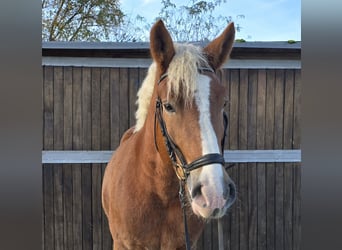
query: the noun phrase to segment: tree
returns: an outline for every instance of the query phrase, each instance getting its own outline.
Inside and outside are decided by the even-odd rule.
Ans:
[[[232,21],[232,16],[227,16],[215,15],[215,11],[222,3],[226,3],[226,0],[203,1],[204,0],[191,0],[188,5],[184,5],[178,6],[170,0],[162,0],[162,8],[158,17],[164,20],[172,36],[175,41],[208,41],[213,39],[225,28],[228,23]],[[239,27],[237,24],[237,31],[239,31]]]
[[[124,14],[120,9],[119,0],[42,0],[42,38],[46,41],[74,41],[79,40],[94,41],[109,40],[111,27],[120,25],[123,21]]]

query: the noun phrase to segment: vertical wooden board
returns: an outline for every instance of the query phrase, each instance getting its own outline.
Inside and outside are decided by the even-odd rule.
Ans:
[[[82,207],[81,198],[82,194],[81,185],[81,164],[73,164],[72,169],[72,201],[73,199],[72,208],[72,221],[73,241],[73,245],[74,249],[82,249]],[[72,146],[73,150],[82,150],[83,146],[82,145],[83,140],[82,139],[82,68],[78,67],[73,68],[73,87],[72,91],[73,95],[72,124]]]
[[[120,68],[119,70],[120,74],[120,78],[119,101],[119,137],[121,138],[123,134],[129,127],[129,113],[128,115],[129,109],[129,90],[128,85],[129,87],[128,76],[128,72],[129,74],[128,68]]]
[[[72,164],[64,164],[61,166],[63,169],[63,192],[64,214],[64,249],[73,249],[73,242],[72,219],[72,201]],[[73,76],[72,67],[64,67],[64,130],[64,141],[63,150],[72,150],[72,128],[73,130],[72,121],[72,108],[73,102],[72,98],[73,94],[72,89],[73,88],[72,84]]]
[[[257,178],[256,163],[249,163],[247,172],[248,178],[248,215],[248,236],[249,250],[253,250],[257,249],[257,192]],[[256,108],[257,108],[258,71],[254,69],[249,71],[248,86],[248,105],[247,114],[248,118],[247,131],[247,147],[252,150],[256,149],[256,144],[257,112]]]
[[[211,224],[212,223],[208,222],[205,227],[202,235],[203,239],[203,249],[207,249],[210,250],[214,249],[212,247],[212,229]]]
[[[64,247],[64,214],[63,193],[63,169],[61,165],[55,164],[53,167],[53,172],[54,194],[54,205],[53,203],[54,211],[54,229],[55,235],[54,233],[55,243],[55,249],[63,249]]]
[[[64,125],[63,132],[64,136],[63,140],[64,146],[64,150],[71,150],[72,148],[72,122],[73,122],[72,118],[73,98],[72,100],[73,94],[73,72],[72,67],[64,67],[64,75],[63,73],[64,81],[63,79],[64,85],[64,114],[63,123],[64,121],[63,127]]]
[[[227,113],[228,122],[226,130],[226,135],[224,149],[229,149],[230,147],[229,131],[230,131],[229,125],[230,121],[229,121],[230,99],[231,77],[231,71],[228,69],[222,69],[220,74],[219,76],[222,84],[225,86],[226,90],[226,97],[227,103],[225,109],[226,115]],[[222,226],[223,230],[223,248],[226,249],[230,249],[231,242],[232,226],[231,222],[232,220],[232,208],[230,208],[225,216],[220,219],[220,222]],[[231,179],[235,182],[235,179],[232,175],[232,168],[227,171]],[[216,230],[217,230],[218,233],[218,227]],[[226,164],[227,165],[230,163]]]
[[[300,163],[298,164],[294,164],[293,181],[294,179],[293,188],[294,193],[293,198],[293,250],[300,250],[301,240],[301,174],[302,168]],[[301,108],[300,110],[301,104],[301,74],[300,70],[295,70],[294,75],[294,112],[293,135],[293,149],[300,149],[300,122]]]
[[[53,80],[54,74],[53,67],[49,66],[45,66],[44,68],[43,91],[43,149],[46,150],[52,150],[53,148],[53,137],[54,133],[53,131],[54,119],[53,121],[54,115],[54,102],[53,89],[54,85],[53,84]]]
[[[275,186],[275,163],[267,163],[266,166],[266,231],[267,239],[266,237],[267,250],[271,249],[275,249]],[[265,126],[266,130],[265,137],[265,149],[274,149],[274,114],[275,110],[274,108],[275,74],[275,70],[271,69],[266,71],[266,119]]]
[[[284,249],[284,163],[276,163],[275,182],[275,193],[276,191],[275,200],[275,220],[276,226],[275,231],[276,241],[276,249],[280,250]],[[283,147],[284,111],[284,70],[276,70],[275,95],[275,120],[274,141],[274,145],[275,149],[282,149]]]
[[[113,249],[112,244],[113,244],[112,239],[110,232],[107,218],[102,208],[102,234],[103,250],[108,250]],[[103,176],[105,171],[106,165],[107,164],[102,164],[102,179],[103,181]]]
[[[228,116],[228,134],[229,149],[234,150],[238,149],[239,145],[238,140],[239,127],[238,124],[239,120],[238,116],[239,106],[239,70],[233,68],[230,72],[230,84],[229,93]],[[241,206],[240,194],[240,190],[237,190],[237,199],[231,210],[230,235],[230,249],[235,250],[239,250],[239,213]],[[229,171],[233,172],[231,177],[238,189],[239,185],[239,174],[238,176],[239,169],[239,165],[237,164]]]
[[[226,225],[229,227],[226,244],[226,249],[232,250],[235,249],[239,249],[239,206],[238,208],[239,201],[238,203],[239,197],[239,189],[237,192],[237,199],[228,212],[227,218],[228,216],[229,221]],[[229,175],[234,182],[236,184],[237,184],[238,176],[238,165],[236,165],[230,169],[229,170]]]
[[[129,107],[128,111],[129,115],[129,125],[127,126],[131,127],[134,126],[136,122],[135,117],[136,107],[137,109],[136,103],[137,97],[137,93],[139,86],[139,72],[137,68],[130,68],[129,70],[128,68],[129,84],[129,93],[128,97]]]
[[[120,140],[120,117],[119,113],[120,107],[120,73],[118,68],[111,68],[110,71],[110,108],[111,106],[110,114],[111,114],[110,118],[111,128],[110,126],[111,136],[111,149],[115,150],[117,146],[118,147]]]
[[[88,141],[87,144],[90,143],[91,145],[91,149],[94,150],[100,150],[100,146],[101,142],[100,143],[101,133],[101,69],[99,68],[92,68],[91,75],[91,140]]]
[[[49,164],[44,164],[43,167],[43,210],[44,216],[43,214],[44,222],[43,220],[44,226],[43,225],[44,239],[44,249],[54,249],[55,244],[54,239],[54,233],[55,235],[54,228],[54,186],[53,169],[53,165]]]
[[[92,168],[91,164],[82,164],[81,171],[81,181],[82,193],[81,197],[82,203],[82,249],[92,249],[93,243],[92,219]]]
[[[284,163],[284,249],[293,250],[293,222],[292,218],[293,204],[293,172],[294,168],[292,163]],[[284,102],[284,149],[293,149],[293,130],[294,92],[294,70],[285,70],[285,93]]]
[[[82,68],[78,67],[74,67],[76,68],[73,68],[73,75],[72,96],[72,149],[75,150],[81,150],[82,148],[82,94],[83,96],[82,89]]]
[[[100,193],[101,187],[101,164],[91,164],[91,203],[89,199],[89,201],[92,206],[91,214],[92,214],[91,228],[92,230],[92,249],[102,249],[102,244],[101,205]],[[101,97],[102,77],[100,68],[92,68],[92,75],[91,85],[92,91],[91,90],[92,101],[92,110],[91,114],[92,114],[91,132],[92,136],[91,145],[92,150],[100,150],[101,148]]]
[[[54,150],[63,150],[64,144],[63,142],[64,138],[64,126],[63,128],[64,120],[64,90],[63,67],[55,67],[54,70],[54,136]],[[56,164],[53,168],[54,190],[54,215],[55,249],[63,249],[64,245],[64,240],[63,233],[64,235],[63,201],[63,170],[61,166]]]
[[[72,205],[73,212],[72,219],[73,241],[73,245],[74,249],[82,249],[82,244],[83,240],[82,233],[82,225],[83,227],[82,220],[82,172],[82,168],[81,164],[74,164],[72,168],[72,178],[73,182],[72,191],[73,202]]]
[[[229,101],[230,97],[230,70],[226,69],[223,69],[221,73],[221,83],[225,86],[226,90],[226,94],[225,98],[227,102],[225,107],[224,110],[225,111],[227,115],[228,121],[226,132],[226,136],[225,140],[224,149],[228,149],[229,147],[229,113],[230,105]]]
[[[50,164],[44,164],[42,169],[43,177],[43,183],[42,181],[43,189],[43,229],[42,227],[43,235],[43,244],[44,249],[54,249],[54,210],[53,212],[54,204],[53,206],[54,195],[53,170],[53,166]],[[53,139],[54,135],[53,130],[54,121],[53,108],[54,99],[53,94],[53,80],[54,74],[53,67],[47,66],[44,67],[43,96],[43,150],[53,150]]]
[[[91,83],[92,85],[91,75],[92,73],[91,68],[83,68],[82,71],[82,139],[83,137],[82,144],[82,149],[85,150],[91,150],[92,130],[92,124],[91,126],[92,118],[92,93],[91,95],[92,88]]]
[[[110,88],[110,68],[102,68],[101,71],[101,142],[100,146],[101,150],[110,150],[111,144],[110,128],[111,124],[110,119],[110,95],[111,97]],[[99,183],[98,198],[100,213],[97,217],[101,216],[101,233],[102,249],[112,249],[112,245],[111,236],[109,230],[107,219],[102,208],[101,197],[102,178],[105,170],[106,164],[100,164],[99,169],[101,175],[101,179],[96,181]]]
[[[53,106],[54,104],[54,131],[53,129],[54,135],[53,133],[54,149],[57,150],[61,150],[63,149],[64,131],[64,97],[64,86],[63,71],[63,67],[55,67],[54,70],[54,88],[53,86],[54,101]]]
[[[102,171],[101,164],[92,164],[92,177],[91,175],[92,181],[92,220],[93,242],[93,246],[92,244],[93,249],[102,249],[102,216],[101,195],[101,187]]]
[[[62,168],[63,174],[63,194],[64,216],[64,245],[63,249],[70,249],[70,250],[74,249],[73,238],[73,189],[72,170],[73,166],[70,164],[62,164],[64,165],[59,167]]]
[[[247,164],[239,164],[239,174],[238,191],[240,204],[238,204],[240,208],[239,215],[239,222],[240,226],[239,231],[239,244],[241,250],[248,249],[248,212],[248,173]],[[247,126],[248,118],[247,114],[248,110],[248,70],[244,69],[240,69],[239,104],[239,129],[238,133],[239,139],[239,149],[247,149]]]
[[[91,199],[92,195],[91,182],[92,181],[91,176],[91,164],[82,164],[81,171],[81,186],[82,194],[81,192],[82,215],[82,249],[92,249],[92,225],[91,227],[92,219],[92,203]],[[83,141],[82,146],[83,150],[91,150],[92,146],[92,105],[92,73],[91,68],[83,68],[82,73],[82,129]]]
[[[267,249],[266,238],[266,178],[266,174],[265,163],[258,163],[256,167],[257,167],[257,246],[258,250],[263,250]],[[258,75],[257,106],[256,110],[257,114],[256,145],[256,149],[265,149],[265,145],[266,121],[266,70],[262,69],[258,71]]]
[[[100,125],[101,127],[100,131],[101,133],[101,142],[100,149],[103,150],[110,150],[110,83],[109,68],[102,68],[101,71],[101,101],[100,105],[101,115],[100,117],[101,121]]]
[[[238,149],[238,144],[239,122],[239,70],[233,69],[231,72],[230,93],[228,107],[228,111],[227,109],[229,119],[228,120],[228,129],[229,149],[234,150]]]
[[[139,68],[139,74],[138,72],[139,78],[138,87],[138,91],[140,87],[141,87],[142,83],[146,76],[148,71],[148,68]]]

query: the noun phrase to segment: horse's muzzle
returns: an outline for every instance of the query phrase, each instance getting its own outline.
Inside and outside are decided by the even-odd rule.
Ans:
[[[225,185],[223,189],[223,193],[217,195],[215,191],[211,186],[207,185],[199,185],[194,188],[191,192],[191,205],[194,213],[197,215],[206,219],[213,218],[219,218],[223,217],[230,206],[235,202],[236,198],[236,187],[233,181],[229,178],[229,182]]]

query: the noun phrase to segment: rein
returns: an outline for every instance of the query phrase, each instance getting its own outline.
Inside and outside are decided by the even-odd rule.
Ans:
[[[203,166],[216,163],[224,166],[225,162],[223,154],[224,152],[224,146],[226,134],[226,130],[228,123],[227,113],[226,115],[225,111],[223,115],[224,119],[224,135],[221,142],[221,146],[222,154],[214,153],[207,154],[193,161],[194,162],[187,163],[183,154],[177,145],[172,139],[169,134],[167,130],[165,122],[162,115],[163,110],[163,106],[159,97],[156,101],[156,107],[154,129],[154,134],[155,144],[157,151],[159,151],[158,146],[156,140],[156,122],[158,121],[167,151],[171,160],[177,176],[179,180],[179,197],[183,213],[184,230],[185,232],[186,249],[189,250],[191,249],[187,223],[185,206],[186,202],[185,187],[186,181],[191,171],[203,167]],[[215,73],[211,68],[202,67],[197,68],[200,74],[205,71]],[[159,78],[158,84],[164,80],[168,76],[167,72]],[[229,165],[226,169],[232,166],[233,165]]]

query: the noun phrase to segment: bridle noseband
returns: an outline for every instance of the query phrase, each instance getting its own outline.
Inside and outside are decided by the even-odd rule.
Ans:
[[[156,106],[154,128],[154,134],[155,144],[157,151],[159,151],[158,146],[156,140],[156,124],[158,120],[166,148],[177,176],[179,180],[180,187],[179,188],[179,197],[181,205],[183,212],[183,217],[185,232],[186,249],[190,250],[190,242],[187,225],[185,206],[186,202],[185,195],[185,184],[190,172],[194,170],[210,164],[220,164],[224,167],[225,162],[223,154],[224,152],[224,146],[226,134],[226,130],[228,123],[227,113],[223,112],[224,124],[224,135],[221,142],[221,150],[222,154],[216,153],[212,153],[204,155],[197,159],[192,162],[188,163],[187,162],[183,154],[177,145],[172,139],[169,134],[167,130],[165,122],[162,115],[163,109],[162,102],[158,96],[156,102]],[[215,73],[213,69],[204,67],[198,67],[199,74],[205,72],[205,71]],[[167,72],[159,78],[158,84],[164,80],[168,76]]]

